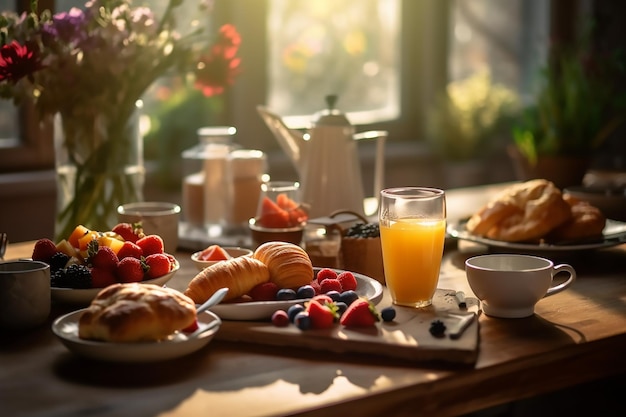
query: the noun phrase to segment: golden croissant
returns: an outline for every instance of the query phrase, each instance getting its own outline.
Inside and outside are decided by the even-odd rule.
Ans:
[[[259,260],[247,256],[243,256],[224,261],[215,263],[197,274],[190,282],[184,294],[192,299],[195,303],[199,304],[205,301],[219,289],[224,287],[229,288],[229,290],[223,301],[233,300],[246,294],[257,285],[269,281],[269,270],[267,266]]]
[[[274,241],[265,243],[258,247],[253,254],[253,258],[257,259],[265,264],[269,269],[269,280],[277,284],[279,288],[287,288],[296,289],[304,285],[310,284],[314,276],[312,263],[306,251],[300,247],[291,243]]]

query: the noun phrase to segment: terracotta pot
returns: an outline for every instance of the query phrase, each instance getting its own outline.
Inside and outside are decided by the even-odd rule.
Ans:
[[[519,151],[514,145],[508,148],[508,153],[514,164],[515,173],[518,179],[523,181],[541,178],[551,181],[558,187],[562,189],[569,186],[580,185],[590,165],[591,157],[555,156],[539,156],[537,163],[533,165]]]

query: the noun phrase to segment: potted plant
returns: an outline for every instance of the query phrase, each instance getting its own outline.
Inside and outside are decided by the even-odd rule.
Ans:
[[[474,177],[479,177],[485,169],[485,159],[492,154],[496,146],[519,107],[517,94],[503,85],[492,81],[489,71],[480,71],[467,78],[449,83],[446,88],[437,98],[434,105],[427,115],[427,132],[429,140],[435,151],[442,159],[448,180],[454,182],[461,178],[471,177],[470,170],[474,171]],[[476,178],[477,182],[482,182],[480,178]],[[461,169],[463,174],[457,173]]]
[[[525,109],[513,130],[514,145],[508,149],[514,161],[519,179],[544,178],[551,180],[560,187],[580,184],[589,165],[594,152],[626,118],[625,96],[615,91],[614,82],[623,70],[616,53],[610,56],[590,55],[583,41],[582,47],[556,45],[552,47],[546,67],[541,70],[541,82],[533,104]]]

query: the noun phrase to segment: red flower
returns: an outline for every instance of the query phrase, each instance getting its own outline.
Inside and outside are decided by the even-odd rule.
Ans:
[[[234,84],[235,78],[239,72],[240,58],[236,57],[241,42],[241,38],[234,26],[226,24],[220,28],[218,39],[211,49],[209,54],[201,56],[195,73],[196,77],[195,87],[202,91],[204,95],[208,97],[223,93],[226,87]]]
[[[8,80],[13,83],[15,83],[25,76],[30,76],[35,72],[39,70],[43,67],[39,55],[36,50],[30,48],[29,45],[20,45],[17,41],[13,41],[9,44],[3,45],[0,51],[0,81]]]

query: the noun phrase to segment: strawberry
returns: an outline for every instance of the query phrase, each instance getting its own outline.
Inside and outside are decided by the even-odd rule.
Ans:
[[[322,294],[324,294],[330,291],[333,291],[342,292],[342,288],[341,284],[338,279],[327,278],[320,283],[320,290]]]
[[[343,326],[362,327],[366,327],[373,326],[379,319],[379,315],[374,305],[364,298],[360,298],[351,304],[341,317],[340,322]]]
[[[92,288],[103,288],[113,284],[117,283],[117,278],[115,274],[115,270],[106,269],[104,268],[94,267],[91,269],[92,283]]]
[[[36,241],[34,246],[32,255],[32,259],[38,261],[42,261],[48,263],[55,254],[56,254],[57,250],[55,243],[50,240],[51,239],[43,238]]]
[[[120,223],[113,227],[111,231],[122,237],[125,241],[129,241],[134,243],[141,238],[144,237],[143,228],[142,230],[141,222],[137,223]]]
[[[337,279],[340,283],[342,288],[342,291],[355,290],[356,290],[357,286],[357,281],[353,273],[348,271],[345,271],[340,273],[337,277]]]
[[[118,257],[115,253],[110,247],[104,246],[99,246],[96,252],[88,258],[88,263],[90,263],[92,267],[109,271],[115,271],[117,264],[119,261]]]
[[[249,293],[249,294],[253,301],[275,301],[277,292],[278,292],[279,288],[275,283],[271,282],[267,282],[256,285]]]
[[[197,317],[192,324],[182,329],[181,331],[185,333],[192,333],[198,329],[199,327],[197,319]]]
[[[332,269],[328,268],[322,268],[317,274],[317,280],[321,285],[321,282],[328,278],[335,279],[338,277],[337,272]]]
[[[131,257],[139,259],[143,256],[143,252],[142,248],[137,245],[137,244],[130,241],[125,241],[120,249],[117,254],[119,260],[127,257]]]
[[[162,238],[158,235],[148,235],[144,237],[137,240],[136,244],[141,248],[143,252],[143,256],[147,257],[152,254],[159,253],[164,253],[164,247]]]
[[[119,282],[125,283],[138,282],[142,281],[144,277],[144,267],[145,263],[138,259],[130,257],[126,257],[119,261],[117,265],[116,271],[116,275]]]
[[[152,279],[160,277],[169,273],[171,268],[170,259],[164,254],[153,254],[145,257],[145,262],[148,267],[147,272],[148,278]]]
[[[307,303],[306,310],[311,321],[311,327],[317,329],[322,329],[332,327],[337,317],[335,303],[322,304],[318,301],[313,299]]]

